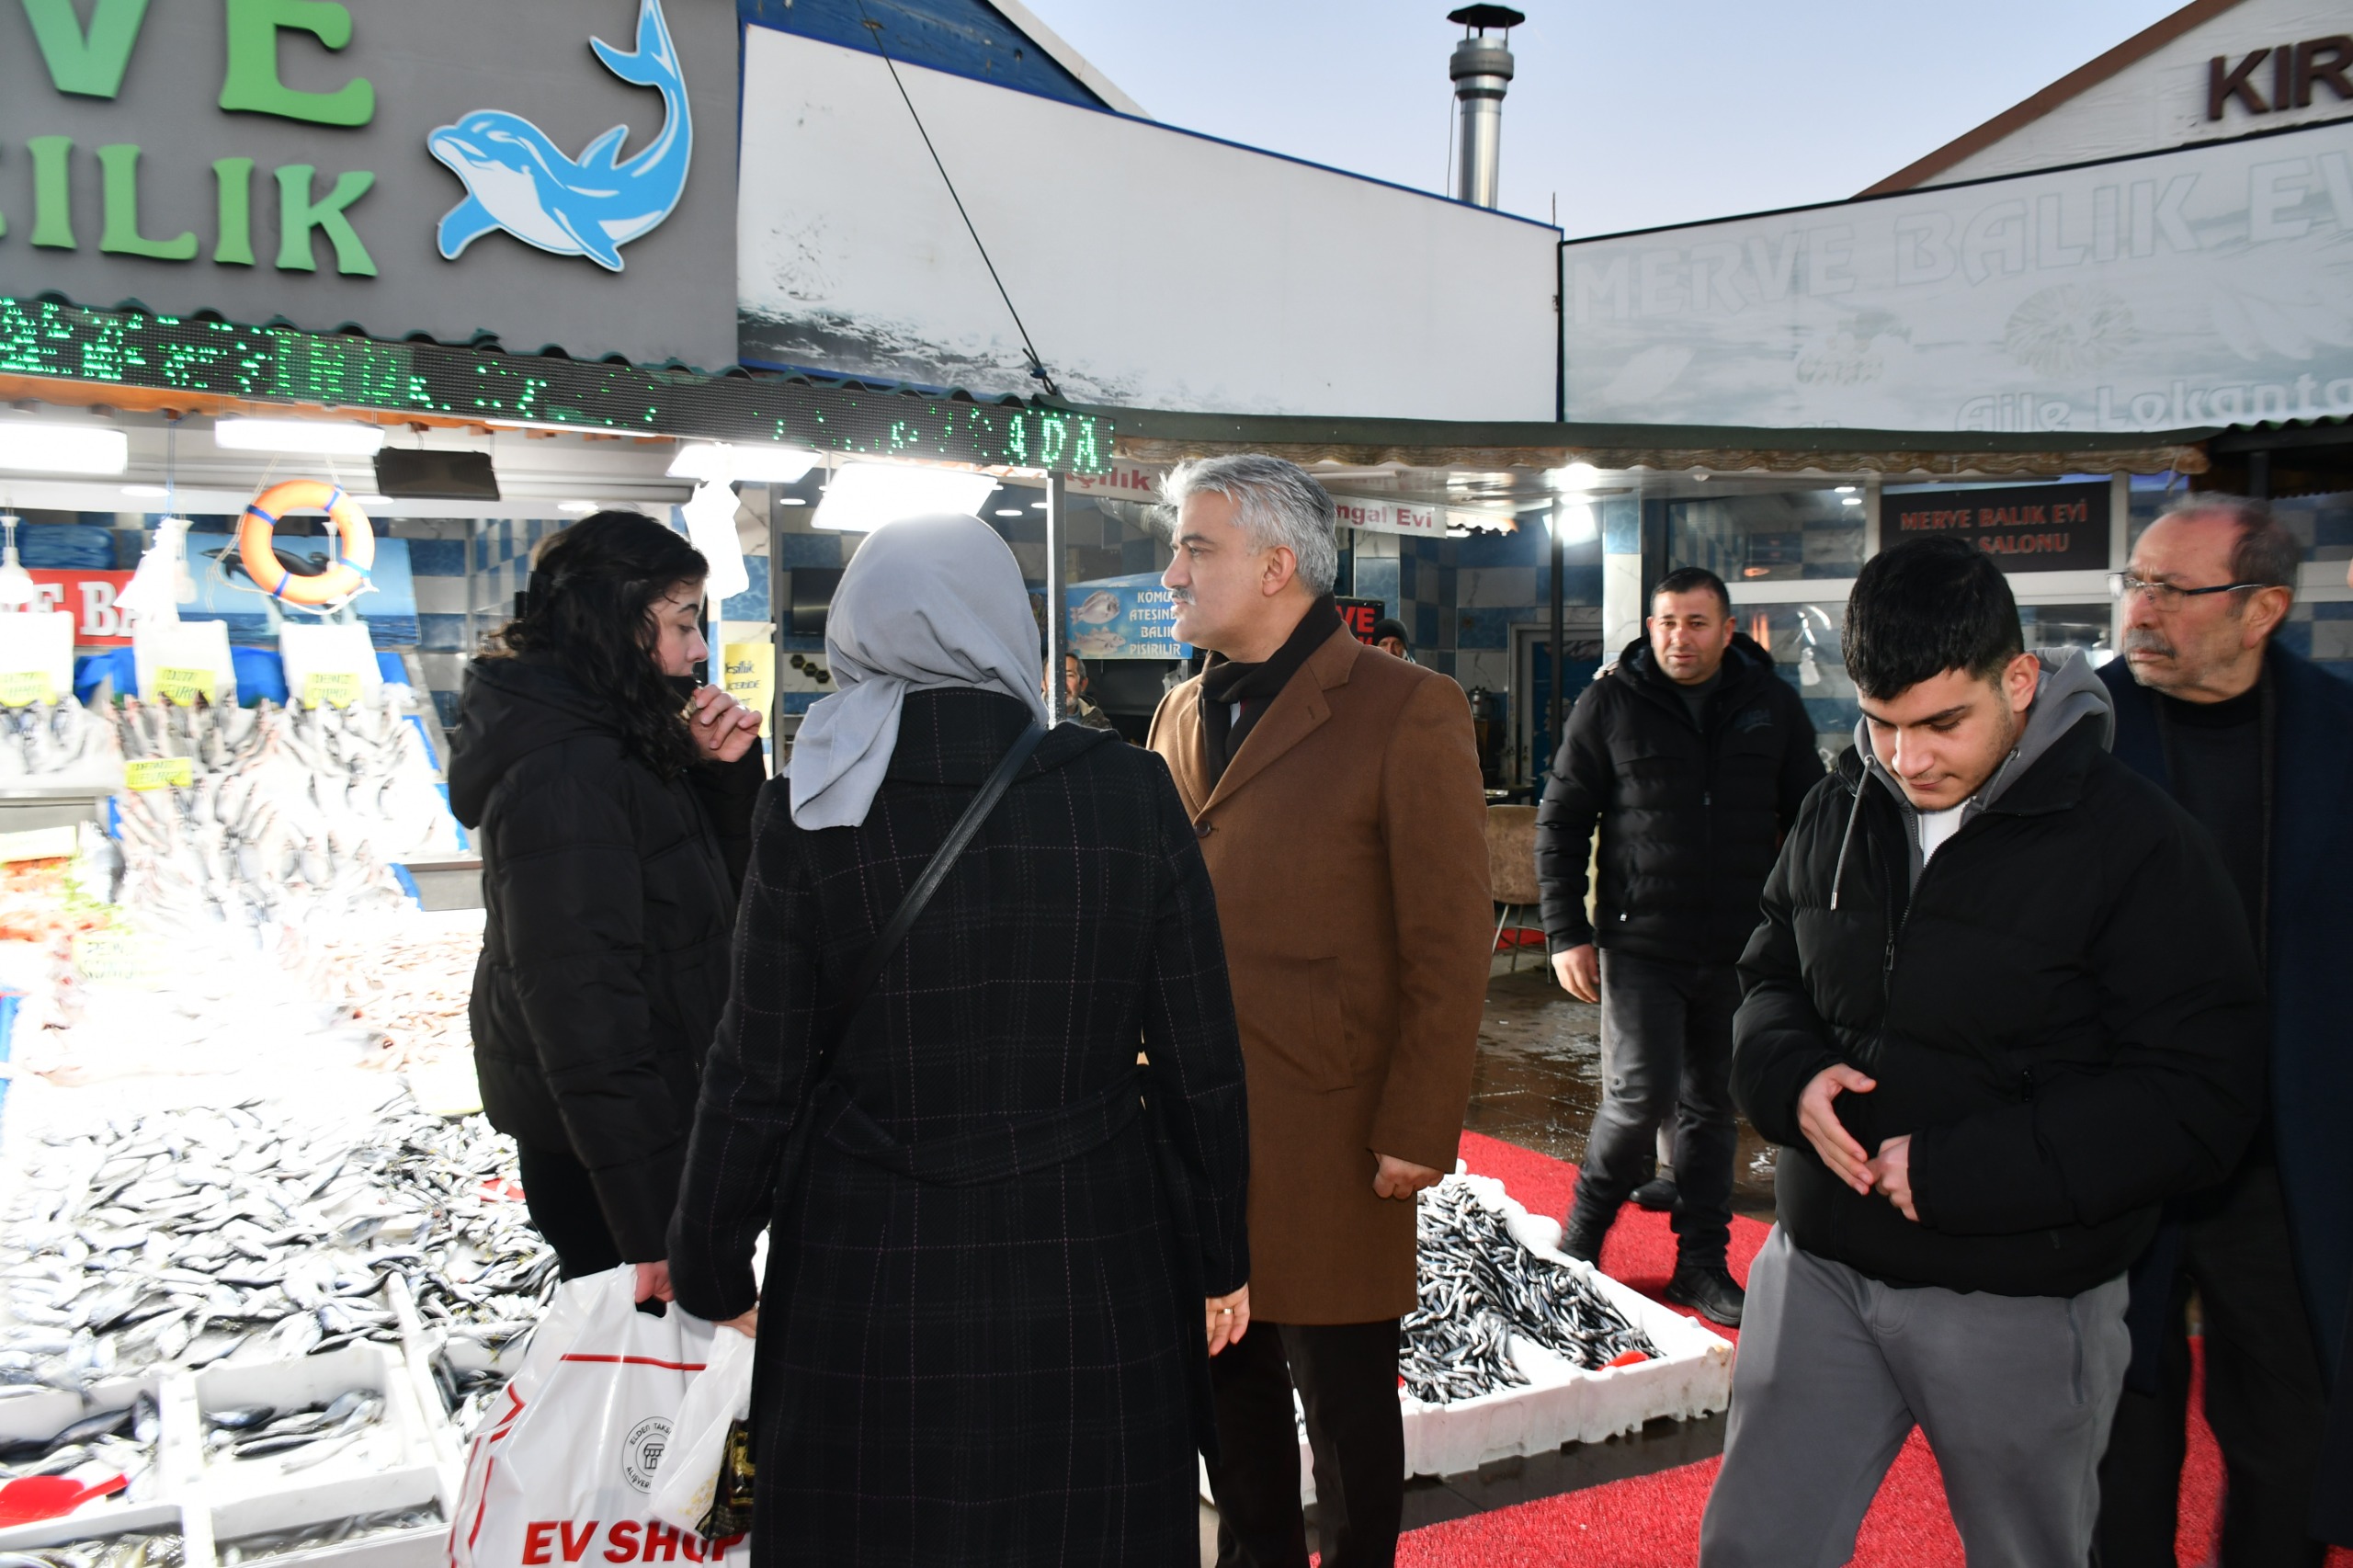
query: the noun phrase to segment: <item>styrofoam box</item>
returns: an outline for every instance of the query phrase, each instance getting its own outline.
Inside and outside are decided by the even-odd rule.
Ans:
[[[257,1403],[289,1411],[324,1403],[352,1388],[367,1388],[384,1397],[383,1417],[354,1442],[317,1465],[289,1472],[275,1456],[241,1460],[219,1455],[205,1462],[198,1487],[211,1514],[212,1537],[219,1542],[359,1515],[414,1507],[437,1500],[447,1506],[431,1438],[402,1359],[374,1343],[360,1342],[322,1355],[244,1365],[219,1362],[191,1379],[200,1412]]]
[[[201,1508],[187,1508],[177,1502],[158,1502],[101,1510],[86,1509],[63,1517],[24,1524],[0,1530],[0,1552],[13,1553],[85,1542],[101,1542],[126,1534],[178,1534],[182,1538],[184,1553],[189,1568],[208,1568],[212,1560],[210,1540]]]
[[[68,1526],[71,1533],[62,1539],[79,1540],[150,1528],[169,1513],[176,1521],[176,1498],[188,1475],[185,1454],[159,1437],[153,1470],[134,1484],[135,1494],[120,1493],[91,1501],[65,1518],[0,1528],[0,1551],[33,1542],[27,1534]],[[44,1439],[85,1417],[129,1408],[141,1394],[155,1395],[164,1424],[169,1427],[172,1404],[168,1380],[150,1375],[110,1380],[91,1389],[86,1396],[51,1388],[28,1391],[0,1399],[0,1442]]]
[[[1495,1179],[1459,1173],[1450,1179],[1467,1186],[1481,1203],[1503,1216],[1513,1236],[1535,1254],[1589,1276],[1602,1295],[1657,1346],[1658,1358],[1627,1367],[1585,1371],[1547,1349],[1514,1336],[1511,1358],[1529,1383],[1448,1404],[1427,1403],[1400,1390],[1407,1476],[1462,1474],[1500,1459],[1547,1452],[1572,1442],[1590,1442],[1637,1430],[1653,1418],[1691,1419],[1724,1409],[1729,1403],[1734,1346],[1728,1340],[1560,1251],[1560,1222],[1530,1213]],[[1299,1447],[1302,1501],[1313,1501],[1313,1460],[1303,1434]],[[1210,1495],[1205,1466],[1201,1477],[1201,1495]]]

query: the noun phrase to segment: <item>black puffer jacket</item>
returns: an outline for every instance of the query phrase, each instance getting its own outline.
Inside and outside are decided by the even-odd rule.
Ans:
[[[529,656],[479,661],[468,671],[450,768],[452,811],[479,835],[487,922],[469,1012],[484,1108],[493,1125],[526,1143],[572,1153],[590,1172],[609,1228],[626,1261],[663,1259],[705,1055],[728,994],[729,944],[763,766],[756,747],[733,766],[706,765],[667,782],[623,753],[619,733],[590,697],[553,661]]]
[[[1813,723],[1801,698],[1776,672],[1769,654],[1743,634],[1726,653],[1705,733],[1692,721],[1677,685],[1659,669],[1646,642],[1637,642],[1576,700],[1551,771],[1538,817],[1536,852],[1544,927],[1552,952],[1595,942],[1604,949],[1667,961],[1731,964],[1757,924],[1759,895],[1782,835],[1823,771]],[[1585,912],[1588,850],[1597,820],[1600,835],[1595,919]]]
[[[2123,1273],[2150,1238],[2162,1199],[2221,1180],[2251,1136],[2261,1104],[2265,1037],[2261,982],[2239,901],[2208,835],[2160,790],[2106,753],[2102,701],[2028,756],[1911,881],[1919,856],[1907,806],[1885,775],[1852,752],[1810,797],[1765,890],[1765,916],[1739,965],[1745,995],[1735,1020],[1733,1096],[1759,1132],[1779,1145],[1778,1218],[1798,1246],[1886,1282],[2014,1295],[2074,1295]],[[1841,1061],[1873,1076],[1877,1088],[1836,1098],[1840,1120],[1868,1152],[1906,1133],[1916,1222],[1882,1196],[1859,1194],[1830,1173],[1799,1130],[1796,1099],[1820,1070]]]

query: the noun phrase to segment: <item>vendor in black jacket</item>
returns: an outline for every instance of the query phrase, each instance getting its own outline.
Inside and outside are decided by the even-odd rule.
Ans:
[[[2100,1459],[2128,1361],[2125,1272],[2153,1233],[2164,1199],[2217,1181],[2238,1160],[2260,1112],[2264,1040],[2260,979],[2240,903],[2211,837],[2158,789],[2108,755],[2111,704],[2082,657],[2026,654],[2011,591],[1990,557],[1949,537],[1900,543],[1865,564],[1848,604],[1843,647],[1863,708],[1855,750],[1810,798],[1766,889],[1762,924],[1744,955],[1733,1084],[1743,1110],[1778,1145],[1779,1222],[1753,1267],[1722,1466],[1702,1528],[1704,1567],[1844,1561],[1878,1482],[1915,1422],[1934,1444],[1961,1538],[1972,1562],[2084,1563],[2091,1549]]]
[[[763,768],[757,716],[690,675],[708,653],[697,621],[708,564],[679,535],[639,513],[608,512],[581,520],[541,547],[522,613],[501,635],[508,653],[477,660],[468,671],[450,767],[452,810],[479,836],[487,922],[469,1013],[484,1108],[492,1125],[517,1140],[527,1206],[569,1278],[636,1263],[639,1298],[670,1298],[665,1244],[698,1096],[699,1070],[728,994],[730,937]]]
[[[1630,1194],[1648,1206],[1674,1205],[1678,1259],[1666,1296],[1729,1326],[1740,1324],[1742,1292],[1726,1267],[1736,1132],[1729,1088],[1733,1013],[1740,996],[1733,965],[1758,919],[1759,896],[1781,837],[1824,770],[1808,710],[1763,648],[1736,631],[1728,594],[1716,574],[1696,567],[1670,574],[1654,590],[1645,632],[1575,702],[1538,813],[1536,856],[1542,916],[1556,973],[1572,994],[1600,1003],[1605,1094],[1583,1161],[1563,1245],[1574,1256],[1597,1262],[1606,1233]],[[1650,1196],[1654,1136],[1672,1120],[1676,1182],[1663,1203]],[[1586,912],[1588,851],[1598,826],[1598,894],[1591,921]]]

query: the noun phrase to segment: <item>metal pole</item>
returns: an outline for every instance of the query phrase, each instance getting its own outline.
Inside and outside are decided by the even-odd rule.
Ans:
[[[1563,739],[1564,694],[1563,690],[1565,619],[1563,557],[1564,547],[1561,532],[1561,506],[1556,502],[1550,514],[1550,694],[1547,734],[1552,750],[1556,755]],[[1552,757],[1541,758],[1541,767],[1550,767]]]
[[[1059,725],[1068,717],[1065,676],[1067,636],[1065,563],[1067,509],[1064,475],[1050,471],[1046,480],[1046,697],[1050,724]]]

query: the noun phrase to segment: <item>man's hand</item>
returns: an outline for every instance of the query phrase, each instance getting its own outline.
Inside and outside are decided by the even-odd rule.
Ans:
[[[666,1259],[655,1262],[635,1264],[636,1284],[634,1300],[641,1303],[649,1299],[656,1299],[665,1303],[675,1301],[675,1297]]]
[[[1875,1189],[1889,1199],[1908,1220],[1919,1222],[1909,1180],[1908,1155],[1910,1134],[1890,1138],[1882,1142],[1878,1154],[1869,1165]]]
[[[717,1326],[733,1329],[749,1338],[756,1338],[757,1331],[757,1305],[735,1318],[722,1321]]]
[[[1245,1284],[1228,1296],[1205,1298],[1205,1311],[1208,1353],[1211,1357],[1218,1355],[1229,1345],[1239,1341],[1245,1335],[1250,1318],[1248,1286]]]
[[[1552,965],[1560,984],[1577,999],[1589,1003],[1598,1002],[1600,969],[1597,949],[1591,942],[1552,954]]]
[[[1442,1174],[1437,1170],[1385,1154],[1377,1154],[1378,1167],[1372,1187],[1377,1196],[1383,1199],[1411,1200],[1418,1191],[1437,1185],[1442,1178]]]
[[[728,764],[739,759],[756,743],[762,725],[761,715],[744,707],[736,699],[720,687],[706,686],[698,687],[692,697],[691,733],[705,759]]]
[[[1841,1092],[1869,1093],[1876,1088],[1875,1080],[1843,1063],[1824,1069],[1811,1080],[1798,1099],[1799,1124],[1809,1142],[1833,1173],[1859,1193],[1868,1194],[1873,1189],[1875,1175],[1867,1152],[1846,1130],[1836,1115],[1833,1102]]]

